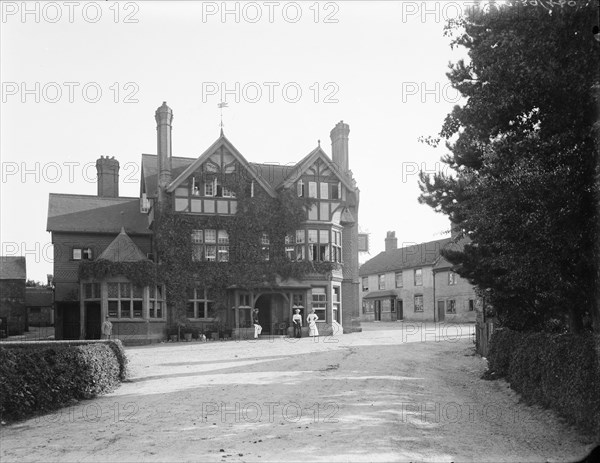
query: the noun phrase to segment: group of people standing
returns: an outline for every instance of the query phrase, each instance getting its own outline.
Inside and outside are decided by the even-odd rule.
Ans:
[[[295,312],[292,318],[295,338],[302,338],[302,331],[303,321],[299,309],[295,309]],[[314,310],[307,316],[307,321],[309,329],[309,337],[314,337],[319,336],[316,321],[319,319]],[[255,309],[253,313],[253,324],[255,329],[254,336],[256,340],[263,330],[259,320],[259,310]]]

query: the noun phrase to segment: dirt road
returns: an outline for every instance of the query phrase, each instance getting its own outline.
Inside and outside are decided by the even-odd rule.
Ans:
[[[550,412],[521,404],[505,382],[480,380],[486,361],[474,355],[471,325],[421,325],[381,323],[365,324],[363,332],[332,338],[290,340],[282,338],[262,339],[258,341],[165,344],[127,349],[132,368],[132,379],[112,394],[1,429],[0,461],[416,461],[570,461],[580,459],[593,446]]]

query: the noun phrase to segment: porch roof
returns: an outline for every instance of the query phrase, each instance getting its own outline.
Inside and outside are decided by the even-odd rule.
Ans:
[[[369,293],[362,298],[364,299],[373,299],[389,297],[397,297],[399,294],[397,290],[384,290],[380,291],[374,291]]]
[[[259,285],[255,286],[251,288],[243,288],[237,285],[233,285],[228,288],[230,289],[266,290],[299,289],[310,289],[311,285],[305,283],[295,279],[291,278],[285,279],[285,280],[278,276],[277,275],[275,282],[268,282],[266,281]]]

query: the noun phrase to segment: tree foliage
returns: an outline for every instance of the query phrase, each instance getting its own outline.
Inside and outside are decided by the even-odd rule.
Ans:
[[[419,200],[448,215],[453,223],[472,240],[462,251],[448,251],[446,256],[469,281],[488,291],[489,300],[502,324],[518,330],[540,330],[546,327],[550,319],[561,319],[574,331],[580,331],[588,319],[594,318],[594,326],[598,329],[598,178],[598,124],[600,45],[590,33],[597,17],[594,2],[566,3],[554,2],[551,8],[541,2],[534,4],[512,1],[491,11],[474,10],[462,20],[449,23],[445,31],[452,39],[452,46],[466,47],[470,59],[452,64],[447,75],[451,83],[466,99],[466,103],[455,107],[446,118],[439,135],[446,143],[449,154],[442,160],[452,168],[452,174],[421,175]]]

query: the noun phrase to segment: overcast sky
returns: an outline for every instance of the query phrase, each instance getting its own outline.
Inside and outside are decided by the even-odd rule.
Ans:
[[[463,2],[338,1],[334,2],[110,2],[2,2],[0,65],[2,86],[1,125],[1,254],[26,256],[28,278],[45,281],[47,273],[52,273],[52,250],[46,226],[49,192],[96,195],[95,160],[102,155],[115,156],[121,164],[120,196],[139,196],[141,153],[156,153],[155,109],[165,101],[173,110],[173,156],[197,157],[219,136],[219,102],[224,98],[230,106],[223,111],[226,136],[250,162],[295,163],[316,147],[319,139],[326,152],[331,153],[329,132],[340,119],[350,125],[350,167],[361,191],[359,217],[360,232],[370,233],[370,254],[360,254],[361,263],[383,250],[386,231],[395,230],[400,245],[443,238],[449,227],[446,217],[419,203],[418,170],[439,171],[444,147],[435,150],[416,141],[419,136],[437,134],[445,116],[459,100],[447,82],[448,63],[460,57],[443,34],[444,20],[467,8]]]

